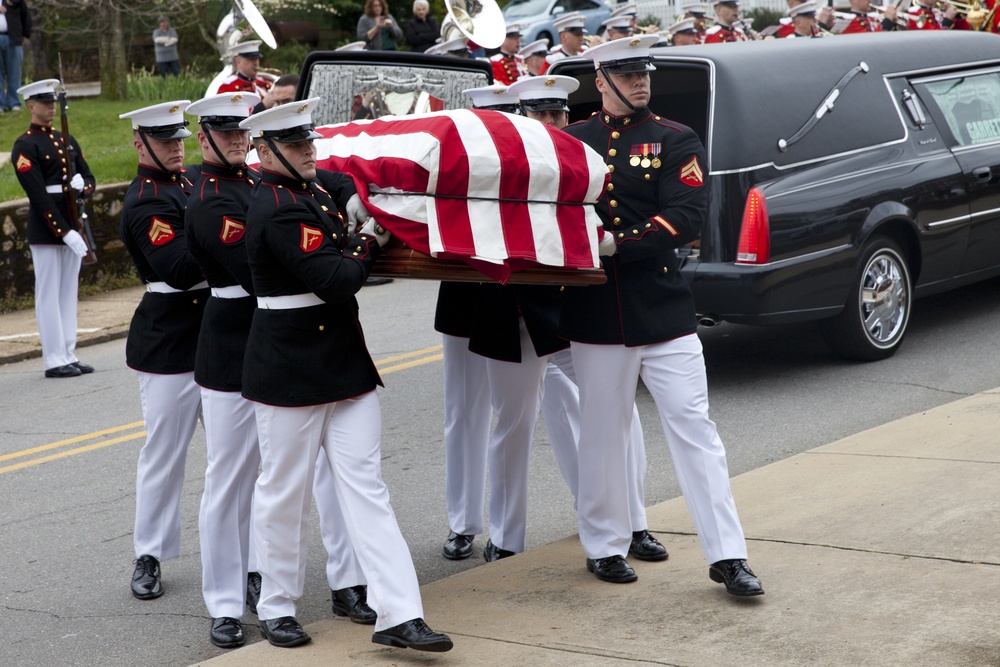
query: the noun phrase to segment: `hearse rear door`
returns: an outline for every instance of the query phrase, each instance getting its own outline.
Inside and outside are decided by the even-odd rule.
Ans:
[[[929,111],[964,173],[970,209],[968,246],[958,275],[968,275],[1000,266],[1000,71],[992,69],[929,77],[912,81],[914,88]]]

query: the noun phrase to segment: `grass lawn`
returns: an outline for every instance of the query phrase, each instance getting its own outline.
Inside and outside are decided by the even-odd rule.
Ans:
[[[76,138],[99,185],[130,181],[136,173],[137,158],[132,142],[132,134],[130,122],[117,118],[120,114],[157,103],[180,99],[197,100],[203,96],[210,79],[184,73],[179,77],[162,78],[140,71],[128,74],[128,100],[112,101],[96,98],[70,98],[68,115],[70,133]],[[17,137],[27,130],[30,123],[30,115],[25,106],[20,113],[0,113],[0,151],[10,152]],[[11,164],[0,169],[0,202],[26,197]],[[188,162],[200,162],[200,153],[196,137],[192,136],[184,142]],[[58,112],[53,124],[56,130],[61,129]],[[188,117],[194,126],[197,119]]]

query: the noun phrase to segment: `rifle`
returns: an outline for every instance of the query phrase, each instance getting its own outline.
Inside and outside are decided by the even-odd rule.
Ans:
[[[86,265],[93,264],[98,261],[95,250],[96,245],[85,208],[85,204],[81,194],[70,188],[71,192],[66,193],[67,206],[72,223],[80,227],[88,252],[82,259],[81,264]],[[71,152],[71,142],[68,128],[67,103],[67,93],[62,74],[61,53],[58,62],[60,86],[58,97],[60,105],[60,113],[62,140],[65,147],[67,159],[67,172],[65,178],[69,182],[75,174],[74,156]]]

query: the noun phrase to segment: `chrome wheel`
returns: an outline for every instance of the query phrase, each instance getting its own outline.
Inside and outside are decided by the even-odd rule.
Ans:
[[[910,293],[908,272],[901,258],[891,249],[883,249],[871,258],[863,271],[860,293],[860,305],[862,325],[873,345],[880,346],[892,345],[905,328],[910,312]]]

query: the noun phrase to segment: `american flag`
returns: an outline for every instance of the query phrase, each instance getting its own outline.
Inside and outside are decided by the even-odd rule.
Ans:
[[[534,120],[489,110],[453,110],[436,113],[356,122],[316,128],[323,138],[316,141],[318,167],[351,174],[367,207],[376,220],[412,249],[444,259],[463,259],[492,278],[505,283],[511,272],[536,264],[570,268],[598,268],[597,241],[601,224],[592,205],[602,194],[609,175],[601,156],[577,139]]]

